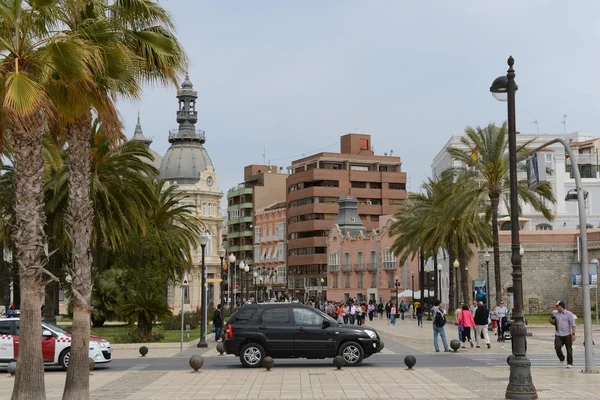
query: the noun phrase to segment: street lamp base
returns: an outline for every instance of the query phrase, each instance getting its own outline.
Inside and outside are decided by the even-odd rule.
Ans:
[[[200,343],[199,341],[196,347],[199,348],[207,348],[208,346],[209,345],[205,342],[200,341]]]
[[[533,400],[538,399],[537,392],[532,380],[531,371],[531,361],[525,356],[513,356],[508,362],[510,369],[509,383],[507,387],[505,397],[506,399],[523,400]]]

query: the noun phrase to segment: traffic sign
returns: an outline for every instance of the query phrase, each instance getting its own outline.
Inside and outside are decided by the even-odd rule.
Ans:
[[[189,282],[187,272],[187,270],[184,270],[184,273],[181,286],[185,287],[189,286]]]

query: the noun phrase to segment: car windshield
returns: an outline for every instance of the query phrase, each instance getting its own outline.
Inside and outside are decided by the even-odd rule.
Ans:
[[[313,309],[322,317],[327,320],[331,323],[336,326],[338,325],[338,322],[334,319],[320,310],[316,308]]]
[[[56,325],[52,325],[54,324],[44,322],[43,325],[43,326],[48,328],[55,332],[65,334],[69,334],[70,332]]]

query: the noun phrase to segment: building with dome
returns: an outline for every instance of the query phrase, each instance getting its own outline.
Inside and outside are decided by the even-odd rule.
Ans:
[[[205,263],[207,268],[208,286],[208,307],[218,304],[219,300],[220,259],[216,253],[222,241],[223,218],[220,212],[220,202],[223,195],[218,186],[217,176],[210,157],[204,146],[206,139],[205,131],[196,129],[198,114],[195,108],[198,96],[188,75],[177,93],[178,107],[176,115],[179,128],[169,131],[168,140],[171,145],[164,157],[152,150],[155,167],[160,171],[158,177],[178,186],[178,190],[186,194],[185,204],[193,205],[196,217],[202,221],[205,231],[210,237],[205,249]],[[189,286],[184,289],[184,302],[186,311],[199,308],[201,301],[201,249],[199,247],[193,251],[193,268],[188,272]],[[168,302],[175,314],[181,311],[181,286],[168,288]],[[144,137],[138,115],[138,122],[132,139],[150,146],[152,140]]]

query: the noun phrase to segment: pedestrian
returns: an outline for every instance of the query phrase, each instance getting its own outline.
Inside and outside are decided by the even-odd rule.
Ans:
[[[501,300],[499,304],[496,308],[496,315],[498,319],[498,341],[502,341],[504,340],[502,326],[502,322],[504,317],[507,317],[508,311],[507,307],[505,305],[504,301]]]
[[[391,310],[391,303],[392,302],[388,301],[385,306],[386,319],[388,320],[388,324],[390,320]]]
[[[393,302],[389,305],[391,306],[390,315],[390,324],[393,326],[397,325],[396,324],[396,307],[393,303]]]
[[[440,300],[435,300],[434,305],[431,310],[432,314],[433,324],[433,338],[435,351],[438,352],[440,351],[438,341],[438,335],[441,336],[444,349],[445,352],[449,352],[449,350],[444,327],[446,323],[446,319],[445,310],[442,308]]]
[[[557,309],[550,318],[550,323],[555,326],[555,339],[554,344],[556,353],[559,359],[559,363],[562,367],[564,365],[565,357],[562,351],[562,347],[565,346],[567,354],[567,368],[573,368],[573,355],[572,344],[576,337],[576,326],[574,314],[567,310],[564,301],[559,301],[554,305]]]
[[[368,315],[369,321],[373,321],[374,314],[375,310],[375,305],[371,302],[369,302],[368,307]]]
[[[416,314],[418,326],[423,327],[423,310],[421,305],[418,301],[416,304]]]
[[[408,310],[410,316],[411,322],[414,318],[414,309],[412,301],[409,305]]]
[[[14,303],[11,302],[8,309],[6,313],[8,317],[14,317],[12,316],[16,315],[15,307]]]
[[[352,325],[355,323],[357,315],[357,308],[354,302],[351,302],[350,307],[350,322],[348,322]]]
[[[350,307],[347,303],[343,305],[344,312],[343,315],[343,322],[344,324],[348,324],[349,323]]]
[[[221,311],[223,305],[219,304],[218,303],[217,308],[214,312],[213,317],[213,324],[215,331],[215,342],[219,342],[221,338],[221,332],[223,324],[223,319]]]
[[[405,311],[406,313],[407,308],[405,303],[403,302],[405,301],[401,301],[400,308],[400,312],[402,321],[404,321]]]
[[[475,328],[475,323],[473,317],[467,304],[464,304],[462,309],[459,314],[457,321],[459,328],[459,332],[462,326],[462,348],[466,348],[464,347],[467,340],[470,344],[471,348],[475,347],[471,338],[471,330]]]
[[[477,301],[473,301],[473,303],[470,307],[470,310],[473,316],[474,316],[477,309],[478,308]]]
[[[497,335],[498,323],[498,316],[496,312],[496,305],[493,305],[491,310],[490,311],[490,318],[492,326],[492,330],[493,330],[495,336]]]
[[[475,313],[474,320],[476,326],[475,339],[476,344],[476,348],[480,348],[479,339],[482,334],[488,349],[491,348],[489,336],[488,331],[489,318],[490,313],[484,305],[484,303],[480,301],[478,304],[478,307]]]
[[[382,302],[383,301],[380,301],[377,307],[377,312],[380,319],[384,318],[383,317],[384,310],[384,306]]]
[[[454,312],[457,328],[458,326],[458,340],[462,342],[463,336],[463,330],[458,323],[458,320],[459,314],[462,310],[464,303],[462,302],[460,302],[458,307],[457,307]]]

